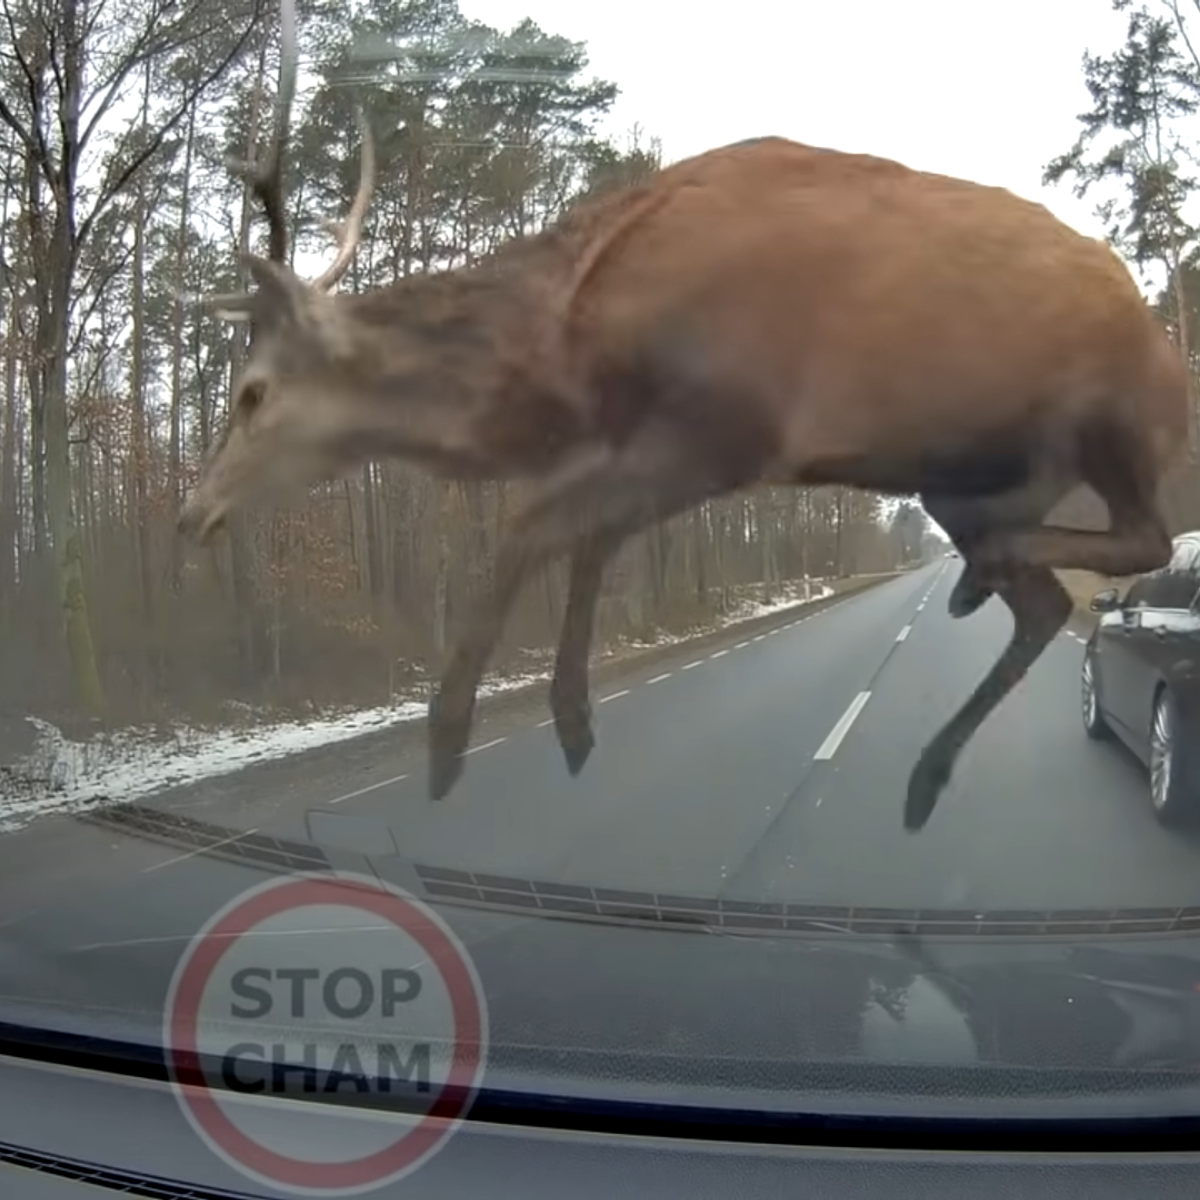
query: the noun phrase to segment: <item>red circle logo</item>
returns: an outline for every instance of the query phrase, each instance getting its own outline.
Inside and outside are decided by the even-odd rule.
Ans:
[[[192,1127],[223,1160],[261,1183],[306,1195],[343,1195],[375,1189],[413,1172],[444,1146],[471,1107],[485,1067],[488,1030],[485,997],[468,953],[448,925],[426,905],[400,889],[367,876],[321,874],[270,880],[243,893],[215,914],[189,943],[172,976],[164,1018],[164,1042],[172,1087]],[[404,1104],[311,1103],[373,1093]]]

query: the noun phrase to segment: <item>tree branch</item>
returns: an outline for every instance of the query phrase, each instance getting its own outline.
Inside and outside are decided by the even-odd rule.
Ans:
[[[36,122],[39,89],[37,77],[19,48],[19,40],[14,18],[9,7],[5,2],[4,14],[12,44],[14,55],[26,80],[29,93],[31,110],[36,121],[30,129],[22,124],[4,100],[0,96],[0,117],[26,146],[49,184],[54,187],[53,168],[51,162],[49,148],[46,144],[43,131]]]
[[[92,93],[94,97],[103,93],[89,119],[80,138],[81,153],[108,112],[124,82],[133,71],[161,53],[167,45],[174,49],[182,49],[205,38],[214,28],[218,28],[223,22],[215,21],[190,35],[172,38],[170,32],[163,32],[160,23],[152,15],[139,37],[114,68],[109,79],[96,85]],[[261,0],[255,1],[250,28],[240,41],[231,56],[224,61],[217,74],[237,55],[257,23],[261,9]],[[179,20],[171,29],[178,30],[185,27],[185,21]],[[196,4],[193,12],[208,5]],[[211,76],[201,87],[205,86],[216,76]]]
[[[166,122],[159,127],[146,146],[128,162],[123,170],[105,184],[87,216],[80,225],[76,242],[76,247],[85,241],[97,217],[101,215],[107,206],[149,159],[156,153],[168,134],[177,126],[199,95],[226,71],[228,67],[240,54],[256,28],[263,0],[255,0],[252,18],[245,31],[228,54],[184,96],[183,100]]]

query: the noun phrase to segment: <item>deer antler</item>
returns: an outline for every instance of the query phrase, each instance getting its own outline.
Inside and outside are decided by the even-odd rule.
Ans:
[[[362,225],[372,197],[376,164],[373,140],[365,114],[361,108],[356,108],[355,115],[362,142],[360,180],[356,195],[344,222],[325,221],[325,226],[338,242],[338,249],[333,261],[325,271],[310,283],[313,288],[324,293],[330,293],[349,268],[361,237]]]
[[[283,159],[289,132],[291,107],[295,94],[298,71],[295,0],[281,0],[281,54],[276,103],[275,126],[269,150],[263,163],[254,164],[232,159],[226,160],[228,169],[248,182],[255,197],[262,205],[268,220],[269,234],[268,259],[283,264],[287,254],[287,235],[283,178]],[[186,305],[201,304],[226,321],[247,321],[252,319],[254,303],[252,293],[233,293],[204,296],[180,292],[177,298]]]
[[[286,260],[288,238],[285,217],[285,199],[283,181],[283,161],[289,133],[291,107],[295,94],[298,69],[298,54],[295,21],[295,0],[281,0],[281,54],[274,130],[266,160],[260,165],[229,163],[231,170],[245,177],[267,216],[269,234],[268,259],[281,263]]]
[[[293,0],[283,0],[281,12],[283,26],[281,67],[275,132],[266,162],[260,167],[230,160],[230,169],[246,178],[267,215],[269,227],[269,260],[283,262],[286,257],[287,245],[282,174],[283,153],[287,139],[290,108],[295,89],[296,66]],[[375,146],[363,108],[356,106],[355,115],[362,143],[359,187],[345,221],[326,220],[322,223],[338,244],[334,260],[310,285],[316,291],[329,294],[346,274],[361,239],[362,226],[373,194],[376,166]],[[227,322],[251,320],[252,298],[250,293],[233,293],[204,297],[180,294],[183,303],[201,303]]]

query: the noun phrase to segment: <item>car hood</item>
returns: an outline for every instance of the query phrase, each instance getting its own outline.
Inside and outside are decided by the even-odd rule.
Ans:
[[[869,911],[660,896],[585,888],[553,905],[554,886],[534,880],[503,880],[408,863],[399,857],[338,859],[315,846],[273,844],[262,850],[305,870],[354,869],[389,877],[438,911],[466,947],[486,1000],[490,1038],[484,1087],[531,1094],[757,1108],[793,1107],[804,1094],[908,1103],[919,1093],[954,1112],[968,1095],[977,1107],[1020,1095],[1077,1102],[1081,1093],[1150,1089],[1162,1098],[1162,1076],[1191,1089],[1200,1063],[1200,945],[1191,931],[1200,915],[1191,909],[1060,914]],[[201,853],[167,873],[146,873],[92,895],[83,885],[50,908],[0,927],[0,1021],[161,1048],[162,1015],[173,972],[189,942],[218,907],[265,876],[245,860],[256,843],[243,837],[236,862]],[[357,1033],[368,1039],[379,1032],[364,1021]]]

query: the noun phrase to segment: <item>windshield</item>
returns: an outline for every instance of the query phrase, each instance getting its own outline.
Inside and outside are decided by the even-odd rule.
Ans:
[[[666,4],[553,4],[546,0],[363,0],[355,4],[0,2],[0,928],[0,1019],[15,1037],[70,1033],[157,1048],[199,1137],[281,1187],[304,1163],[227,1097],[373,1092],[468,1121],[473,1098],[499,1092],[752,1110],[971,1103],[990,1114],[1027,1099],[1077,1110],[1111,1088],[1163,1099],[1200,1056],[1200,472],[1193,392],[1200,324],[1197,186],[1200,18],[1190,4],[1022,0],[970,17],[946,1],[749,7],[728,21]]]

